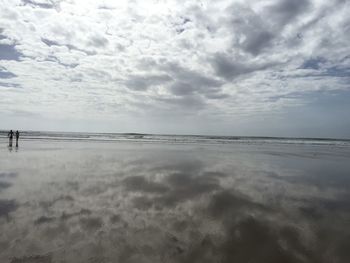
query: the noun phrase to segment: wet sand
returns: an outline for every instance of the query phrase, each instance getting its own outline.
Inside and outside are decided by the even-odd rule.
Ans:
[[[294,145],[192,145],[123,143],[22,141],[18,149],[14,148],[10,151],[6,146],[6,141],[1,141],[0,148],[0,262],[28,263],[65,262],[123,262],[243,262],[287,263],[292,262],[350,262],[350,149],[345,147]]]

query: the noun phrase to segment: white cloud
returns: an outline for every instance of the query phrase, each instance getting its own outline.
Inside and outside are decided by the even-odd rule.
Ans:
[[[14,76],[1,87],[1,97],[0,112],[14,113],[19,110],[55,119],[75,118],[80,119],[98,118],[107,121],[121,115],[124,122],[133,122],[136,115],[151,120],[153,115],[163,117],[162,121],[169,122],[169,116],[192,116],[206,122],[211,115],[226,124],[232,120],[228,116],[258,116],[262,114],[273,114],[309,103],[309,92],[349,90],[349,74],[350,4],[347,0],[331,3],[319,0],[219,1],[177,1],[173,0],[149,1],[119,1],[69,0],[65,1],[23,0],[2,0],[0,10],[0,67]],[[15,87],[10,84],[21,86],[21,91],[14,92]],[[321,67],[315,66],[321,60]]]

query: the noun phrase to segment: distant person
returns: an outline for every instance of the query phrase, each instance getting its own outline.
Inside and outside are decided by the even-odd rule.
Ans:
[[[12,130],[10,130],[9,134],[8,132],[9,142],[9,146],[12,147],[13,135],[14,134]]]
[[[18,147],[19,133],[18,129],[16,132],[16,147]]]

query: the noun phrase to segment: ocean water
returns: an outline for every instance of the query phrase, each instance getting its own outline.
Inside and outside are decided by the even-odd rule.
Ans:
[[[198,144],[295,144],[318,145],[342,146],[346,147],[350,147],[350,140],[348,139],[307,138],[277,137],[260,137],[238,136],[219,136],[197,135],[172,135],[152,134],[130,133],[95,133],[73,132],[57,132],[35,131],[21,131],[21,140],[36,140],[59,141],[90,141],[113,142],[127,141],[131,142],[170,143],[187,144],[191,143]],[[0,139],[6,139],[8,131],[0,130]]]

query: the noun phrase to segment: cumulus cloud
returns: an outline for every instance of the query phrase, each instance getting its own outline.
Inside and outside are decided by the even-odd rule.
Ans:
[[[308,11],[311,4],[312,3],[308,0],[278,0],[280,1],[276,1],[269,5],[267,5],[265,12],[266,12],[268,16],[272,17],[272,20],[278,24],[283,26],[285,25],[294,19],[295,19],[300,15]]]
[[[0,78],[3,79],[13,78],[17,76],[16,75],[6,70],[5,68],[1,67],[0,68]]]
[[[215,54],[213,58],[212,59],[212,65],[217,74],[218,75],[228,80],[229,81],[241,75],[252,73],[252,72],[267,69],[272,67],[274,65],[271,63],[253,64],[248,62],[244,63],[240,62],[240,58],[230,58],[228,54]]]
[[[128,80],[126,82],[126,86],[131,89],[136,90],[143,91],[141,90],[146,90],[151,86],[155,86],[163,84],[168,82],[172,79],[167,75],[130,75],[132,76],[128,76]]]
[[[213,116],[224,123],[230,122],[229,115],[258,117],[260,113],[267,116],[309,103],[309,93],[316,91],[349,91],[349,60],[350,23],[349,14],[350,6],[348,1],[329,2],[320,0],[279,0],[249,1],[230,0],[214,1],[207,0],[200,3],[190,0],[181,3],[175,0],[153,1],[141,1],[49,0],[3,0],[0,10],[0,78],[6,87],[22,87],[24,96],[9,89],[3,89],[2,100],[7,103],[0,105],[0,112],[13,113],[18,110],[40,114],[48,118],[68,119],[73,115],[78,120],[99,120],[102,112],[106,122],[111,118],[116,118],[128,127],[135,115],[140,116],[147,110],[147,116],[164,115],[163,122],[169,121],[169,113],[173,116]],[[293,97],[297,92],[301,96]]]
[[[24,5],[28,5],[33,7],[36,8],[34,7],[49,9],[54,7],[54,5],[49,1],[40,1],[26,0],[22,0],[22,2]]]

